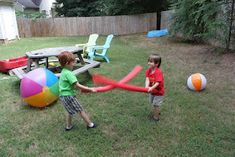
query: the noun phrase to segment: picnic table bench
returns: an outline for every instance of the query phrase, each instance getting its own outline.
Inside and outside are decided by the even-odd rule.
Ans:
[[[27,66],[17,68],[13,69],[9,72],[11,76],[12,75],[16,75],[19,79],[22,79],[26,73],[32,70],[32,67],[37,68],[42,64],[45,64],[45,67],[48,68],[49,64],[49,57],[55,57],[59,56],[61,52],[66,51],[72,52],[72,53],[77,55],[77,62],[81,63],[81,67],[73,71],[74,74],[77,75],[88,70],[89,69],[94,67],[98,67],[100,64],[100,62],[95,61],[91,60],[83,59],[82,55],[83,51],[83,49],[79,47],[75,46],[69,46],[67,47],[46,48],[42,49],[26,52],[26,56],[28,57],[28,61]],[[60,77],[60,73],[57,73],[56,76]]]

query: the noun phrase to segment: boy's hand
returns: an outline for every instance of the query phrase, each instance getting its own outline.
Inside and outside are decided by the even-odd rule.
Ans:
[[[97,92],[95,88],[90,88],[91,92]]]
[[[152,92],[154,88],[150,87],[148,89],[149,94],[150,93]]]

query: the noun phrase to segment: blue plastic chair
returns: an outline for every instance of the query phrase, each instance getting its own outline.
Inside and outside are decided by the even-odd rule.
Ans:
[[[100,58],[104,59],[108,64],[110,61],[107,55],[108,50],[110,47],[111,42],[113,37],[113,34],[111,34],[107,36],[106,40],[104,45],[91,46],[89,50],[88,55],[89,59],[94,60],[94,58]],[[102,50],[100,54],[98,51]]]

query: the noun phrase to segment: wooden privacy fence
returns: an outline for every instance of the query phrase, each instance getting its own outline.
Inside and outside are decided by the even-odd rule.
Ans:
[[[34,20],[22,18],[18,18],[17,20],[19,32],[20,37],[31,37],[54,36],[71,36],[88,35],[94,33],[105,35],[111,34],[118,35],[122,35],[129,34],[146,32],[150,30],[156,29],[156,13],[149,13],[145,14],[135,15],[113,16],[109,16],[89,17],[68,17],[60,18],[38,19]]]

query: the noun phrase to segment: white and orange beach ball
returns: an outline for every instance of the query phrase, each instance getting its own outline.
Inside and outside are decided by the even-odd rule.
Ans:
[[[203,90],[206,86],[207,81],[204,75],[199,73],[194,73],[196,74],[193,74],[188,78],[187,83],[188,88],[195,91],[199,91]]]

